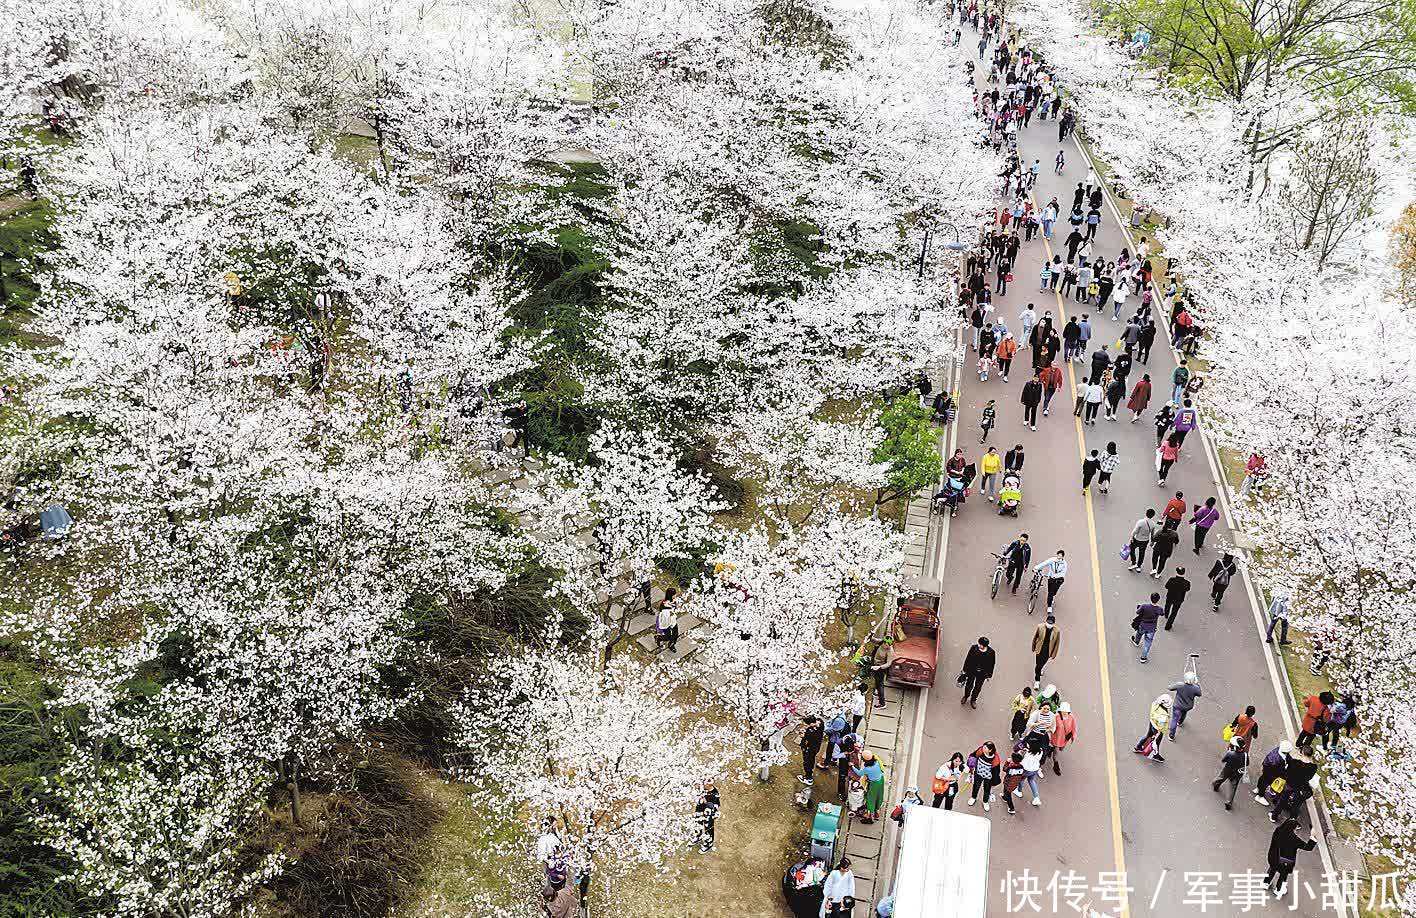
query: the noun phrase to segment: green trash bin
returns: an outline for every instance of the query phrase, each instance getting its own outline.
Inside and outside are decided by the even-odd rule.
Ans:
[[[817,807],[811,827],[810,848],[811,855],[824,861],[830,866],[836,863],[836,845],[838,837],[842,810],[838,804],[822,803]]]

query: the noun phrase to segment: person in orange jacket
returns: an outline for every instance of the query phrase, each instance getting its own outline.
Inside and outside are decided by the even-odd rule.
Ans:
[[[1015,337],[1010,332],[1005,334],[1003,339],[997,346],[995,356],[998,363],[999,372],[1003,382],[1008,382],[1008,376],[1012,361],[1017,352],[1018,346]]]
[[[1059,707],[1050,736],[1050,753],[1054,774],[1060,776],[1061,772],[1059,761],[1059,756],[1062,750],[1076,740],[1076,721],[1069,702],[1063,701]]]
[[[1307,696],[1304,701],[1304,715],[1300,733],[1295,744],[1300,749],[1311,746],[1317,735],[1318,729],[1325,721],[1330,707],[1335,701],[1335,697],[1330,691],[1324,691],[1318,694]]]

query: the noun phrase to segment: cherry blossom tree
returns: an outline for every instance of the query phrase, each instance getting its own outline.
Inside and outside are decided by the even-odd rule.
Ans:
[[[663,865],[670,854],[690,843],[699,832],[692,810],[704,783],[722,773],[734,753],[731,731],[716,724],[706,711],[676,701],[676,684],[661,667],[644,667],[627,657],[614,658],[607,666],[595,649],[558,648],[529,651],[500,661],[490,670],[487,687],[474,690],[456,711],[461,763],[453,772],[474,787],[484,805],[538,825],[546,817],[555,817],[565,828],[564,842],[570,850],[587,856],[610,882],[637,865]]]

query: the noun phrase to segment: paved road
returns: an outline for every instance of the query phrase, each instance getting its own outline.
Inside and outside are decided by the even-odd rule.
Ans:
[[[1263,868],[1272,825],[1242,786],[1233,813],[1209,787],[1218,769],[1222,727],[1247,704],[1256,704],[1262,732],[1255,749],[1269,750],[1283,731],[1267,663],[1244,588],[1237,579],[1218,614],[1209,610],[1207,573],[1229,531],[1220,523],[1200,557],[1193,554],[1188,524],[1170,566],[1183,565],[1195,586],[1172,631],[1160,633],[1146,666],[1128,640],[1132,610],[1160,582],[1128,571],[1118,555],[1136,518],[1180,490],[1192,504],[1216,493],[1217,486],[1197,436],[1192,435],[1164,490],[1156,486],[1152,411],[1163,401],[1175,363],[1162,334],[1147,367],[1138,365],[1129,379],[1149,371],[1159,395],[1138,424],[1107,421],[1085,428],[1072,415],[1072,388],[1086,364],[1067,368],[1068,385],[1034,433],[1023,426],[1018,398],[1032,354],[1021,351],[1009,382],[965,373],[960,402],[961,446],[977,460],[979,410],[988,399],[997,399],[1000,421],[990,439],[1001,451],[1022,442],[1027,450],[1022,519],[1001,518],[981,496],[972,497],[951,528],[940,683],[929,693],[917,782],[926,790],[932,770],[954,750],[967,754],[986,738],[1007,744],[1010,698],[1032,679],[1031,636],[1038,619],[1026,614],[1023,596],[988,599],[991,556],[1020,531],[1030,532],[1036,562],[1063,546],[1071,567],[1055,611],[1063,631],[1061,653],[1043,674],[1075,708],[1080,741],[1067,752],[1062,777],[1046,776],[1040,809],[1021,797],[1015,818],[995,802],[991,866],[992,914],[1070,911],[1065,894],[1055,903],[1049,885],[1058,871],[1083,874],[1093,903],[1102,913],[1120,913],[1119,905],[1105,902],[1103,872],[1124,870],[1132,888],[1128,913],[1139,916],[1195,915],[1205,890],[1192,891],[1186,873],[1211,872],[1209,913],[1234,914],[1243,906],[1244,880],[1232,875]],[[1149,702],[1182,674],[1187,652],[1199,652],[1204,695],[1160,765],[1140,759],[1130,749],[1144,730]],[[1040,205],[1057,195],[1065,214],[1087,168],[1073,143],[1058,144],[1056,122],[1036,120],[1020,137],[1024,163],[1038,156],[1045,164],[1035,195]],[[1008,294],[995,299],[1011,331],[1019,332],[1018,312],[1027,301],[1065,321],[1077,306],[1038,289],[1038,271],[1050,251],[1041,239],[1023,245]],[[977,711],[961,706],[953,680],[967,648],[981,633],[989,636],[999,655],[998,675],[985,686]],[[1104,448],[1116,440],[1122,460],[1109,494],[1081,495],[1080,464],[1083,449]],[[1112,260],[1128,242],[1108,209],[1095,252]],[[1005,879],[1026,869],[1039,878],[1040,895],[1023,902],[1005,892]],[[1297,875],[1320,898],[1322,863],[1316,852],[1303,854]],[[1124,322],[1095,321],[1093,343],[1114,342]],[[1317,915],[1323,911],[1307,891],[1291,912],[1286,914]],[[1051,167],[1060,145],[1070,161],[1061,177]],[[1108,705],[1115,731],[1108,745]]]

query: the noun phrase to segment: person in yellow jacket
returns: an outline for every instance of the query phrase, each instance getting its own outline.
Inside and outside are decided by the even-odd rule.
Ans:
[[[980,492],[986,494],[991,503],[997,499],[999,475],[1002,469],[1002,458],[995,447],[989,447],[980,460],[980,469],[981,473]]]

